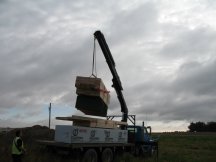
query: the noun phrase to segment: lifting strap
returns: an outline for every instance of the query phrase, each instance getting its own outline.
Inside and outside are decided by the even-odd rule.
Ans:
[[[96,38],[94,38],[94,42],[93,51],[93,56],[92,69],[92,73],[90,77],[94,77],[97,78],[97,73],[96,60],[96,45],[95,41],[96,43]],[[95,74],[94,75],[94,73],[95,73]]]

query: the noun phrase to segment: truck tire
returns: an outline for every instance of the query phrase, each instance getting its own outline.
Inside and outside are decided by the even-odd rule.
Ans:
[[[102,153],[101,158],[102,162],[112,162],[113,160],[113,151],[109,148],[105,148]]]
[[[98,160],[98,156],[96,151],[94,150],[96,149],[88,149],[84,154],[82,158],[81,162],[97,162]]]

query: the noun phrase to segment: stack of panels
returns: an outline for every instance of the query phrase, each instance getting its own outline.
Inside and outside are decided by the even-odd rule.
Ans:
[[[86,127],[81,127],[66,125],[56,125],[55,132],[55,140],[56,142],[71,143],[127,143],[128,139],[128,134],[127,130],[113,129],[92,128]]]
[[[77,89],[76,92],[78,96],[77,97],[76,103],[75,107],[87,115],[104,116],[108,115],[107,114],[107,110],[110,98],[109,92],[107,90],[104,84],[100,78],[98,78],[82,77],[78,76],[76,79],[76,83],[75,85]]]

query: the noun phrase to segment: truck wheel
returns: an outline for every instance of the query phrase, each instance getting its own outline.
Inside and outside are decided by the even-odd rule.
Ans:
[[[98,160],[97,151],[96,153],[95,149],[88,149],[84,154],[82,158],[81,162],[97,162]]]
[[[111,149],[109,148],[105,148],[102,153],[102,154],[101,158],[102,162],[112,162],[113,160],[113,153]]]

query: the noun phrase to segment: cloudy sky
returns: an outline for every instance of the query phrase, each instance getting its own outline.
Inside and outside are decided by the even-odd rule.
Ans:
[[[104,35],[112,53],[124,89],[123,93],[129,110],[129,114],[135,114],[140,124],[144,120],[147,125],[151,125],[154,131],[165,131],[186,130],[190,122],[204,121],[206,122],[216,120],[216,23],[215,19],[216,11],[216,1],[212,0],[132,0],[111,0],[107,1],[95,0],[90,1],[78,0],[0,0],[0,127],[23,127],[37,124],[48,125],[48,108],[50,101],[52,105],[52,128],[56,124],[63,124],[55,120],[56,116],[84,115],[75,109],[76,95],[75,82],[76,76],[91,76],[94,31],[100,30]],[[111,82],[112,77],[98,43],[96,52],[97,60],[97,76],[103,79],[106,86],[111,92],[111,102],[109,106],[108,115],[121,114],[120,106]]]

